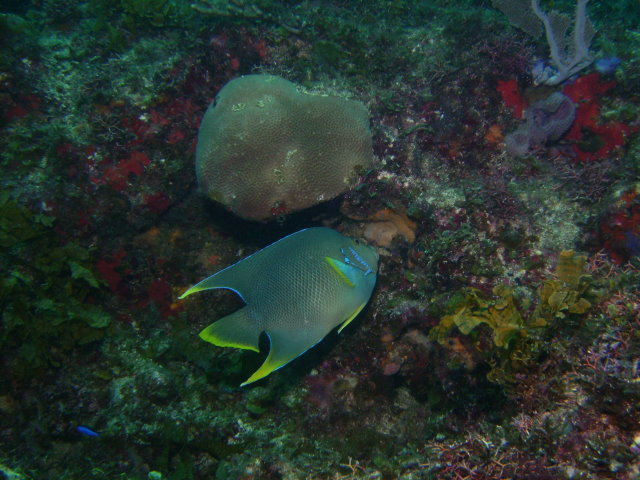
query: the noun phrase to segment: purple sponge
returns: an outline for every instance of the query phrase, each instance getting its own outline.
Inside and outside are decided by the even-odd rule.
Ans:
[[[551,141],[555,141],[561,138],[570,127],[575,119],[575,106],[571,99],[559,92],[555,92],[545,99],[535,103],[528,108],[525,114],[526,123],[510,134],[506,136],[505,140],[507,153],[517,157],[526,155],[531,148],[542,146]]]

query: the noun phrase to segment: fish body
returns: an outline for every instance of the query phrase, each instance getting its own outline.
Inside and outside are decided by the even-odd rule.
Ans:
[[[218,346],[248,349],[259,352],[259,339],[264,331],[270,340],[270,351],[264,363],[243,385],[255,382],[288,363],[322,340],[332,329],[341,325],[339,332],[364,308],[372,293],[376,279],[378,255],[374,248],[354,241],[329,228],[317,227],[303,230],[290,235],[203,280],[186,291],[180,298],[204,290],[223,288],[236,292],[246,304],[239,310],[211,324],[199,334],[202,339]]]

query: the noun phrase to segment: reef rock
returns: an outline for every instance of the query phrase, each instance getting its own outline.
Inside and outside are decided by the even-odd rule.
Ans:
[[[211,198],[245,219],[264,221],[274,216],[307,208],[342,194],[356,183],[358,172],[369,167],[373,161],[372,143],[367,110],[361,102],[333,96],[323,96],[300,91],[296,85],[280,77],[269,75],[248,75],[233,80],[224,86],[206,112],[199,131],[196,155],[196,171],[200,188]]]

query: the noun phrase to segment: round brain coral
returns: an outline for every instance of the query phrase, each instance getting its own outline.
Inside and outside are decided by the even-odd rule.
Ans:
[[[277,214],[294,212],[333,198],[346,191],[356,183],[358,171],[369,167],[373,161],[372,143],[367,110],[361,102],[338,97],[315,95],[299,91],[296,85],[280,77],[269,75],[249,75],[232,80],[221,89],[214,103],[209,106],[200,127],[196,152],[196,171],[199,185],[210,198],[224,205],[237,215],[249,220],[266,220]]]

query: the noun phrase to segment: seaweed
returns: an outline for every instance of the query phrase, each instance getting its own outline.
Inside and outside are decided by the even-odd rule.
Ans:
[[[545,280],[538,289],[536,307],[530,315],[517,306],[512,289],[504,285],[496,285],[492,291],[494,297],[486,299],[479,290],[472,288],[463,289],[455,295],[450,304],[455,309],[453,313],[444,316],[430,332],[430,337],[442,345],[446,345],[454,327],[465,337],[474,334],[477,350],[483,350],[482,336],[475,330],[481,325],[487,326],[491,332],[492,345],[503,352],[495,352],[493,348],[484,348],[490,356],[494,353],[503,359],[500,369],[504,370],[507,364],[512,365],[524,362],[533,357],[531,346],[518,341],[527,337],[533,332],[541,332],[554,326],[557,321],[569,315],[581,315],[589,310],[591,303],[585,298],[591,284],[591,276],[585,273],[586,257],[570,250],[560,252],[558,263],[553,277]],[[494,363],[494,368],[488,377],[496,379],[495,360],[489,359],[489,363]]]
[[[167,28],[184,26],[191,17],[192,13],[191,9],[186,4],[172,0],[121,0],[120,5],[123,11],[123,27],[128,31],[133,33],[150,28]]]
[[[587,292],[591,284],[591,276],[585,273],[586,257],[582,255],[577,255],[572,251],[561,251],[555,273],[555,278],[547,279],[538,290],[539,301],[532,316],[537,321],[551,322],[557,319],[562,319],[568,314],[585,314],[592,304],[584,296]]]
[[[515,304],[512,290],[506,286],[500,285],[493,288],[494,299],[486,300],[482,298],[479,290],[471,288],[464,291],[464,299],[461,306],[452,314],[444,316],[438,325],[432,329],[430,335],[441,344],[444,344],[451,329],[455,326],[463,335],[469,335],[478,325],[485,324],[490,328],[493,334],[493,342],[496,347],[508,348],[511,341],[519,335],[526,336],[529,329],[545,326],[546,322],[543,318],[528,319],[522,316]]]
[[[0,334],[0,347],[12,360],[14,374],[27,373],[33,369],[58,363],[59,352],[67,350],[77,345],[89,343],[102,337],[105,329],[110,323],[111,317],[98,303],[103,285],[93,273],[91,254],[89,250],[73,242],[60,245],[53,228],[55,222],[53,218],[41,213],[35,213],[30,209],[10,199],[9,193],[0,193],[0,268],[5,272],[0,281],[0,301],[3,306],[2,318],[4,327]]]

